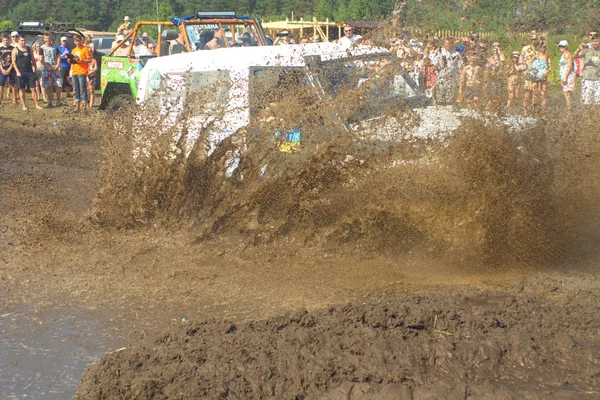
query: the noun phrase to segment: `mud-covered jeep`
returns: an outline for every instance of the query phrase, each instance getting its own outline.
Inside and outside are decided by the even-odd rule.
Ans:
[[[174,18],[169,21],[146,21],[138,22],[132,30],[108,54],[102,58],[101,69],[101,83],[102,101],[99,109],[114,110],[128,103],[133,103],[137,99],[140,74],[149,59],[166,55],[203,50],[209,39],[213,39],[218,46],[228,48],[233,47],[264,46],[270,44],[258,20],[250,17],[238,16],[233,12],[199,12],[194,16],[179,18]],[[150,54],[141,42],[141,38],[143,31],[158,28],[158,36],[155,41],[156,49],[155,53]]]

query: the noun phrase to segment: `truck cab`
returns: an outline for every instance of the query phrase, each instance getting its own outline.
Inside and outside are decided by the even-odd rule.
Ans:
[[[226,48],[263,46],[271,44],[258,20],[250,17],[238,16],[233,12],[198,12],[193,17],[173,18],[169,21],[139,21],[130,32],[122,37],[108,54],[102,58],[101,69],[101,84],[102,101],[99,109],[116,109],[125,104],[137,101],[140,75],[146,63],[150,59],[167,55],[205,51],[216,48]],[[157,49],[154,53],[148,52],[141,39],[143,32],[147,32]]]

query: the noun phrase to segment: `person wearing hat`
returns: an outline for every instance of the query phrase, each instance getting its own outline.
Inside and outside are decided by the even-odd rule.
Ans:
[[[129,42],[125,42],[125,36],[123,35],[117,35],[116,41],[115,42],[117,43],[113,43],[117,48],[113,53],[112,55],[119,57],[127,57],[129,54]]]
[[[126,36],[131,30],[130,24],[130,20],[129,16],[125,16],[123,20],[123,22],[117,29],[117,35],[121,35]]]
[[[16,31],[12,31],[14,32],[11,32],[11,37],[12,43],[11,41],[11,46],[15,47],[18,45],[19,39],[20,34]]]
[[[60,44],[58,47],[58,52],[60,56],[60,77],[62,81],[63,87],[63,93],[67,93],[72,87],[70,79],[70,73],[71,65],[67,56],[71,54],[71,50],[67,43],[67,37],[63,35],[60,39]],[[61,100],[61,94],[57,92],[57,106],[62,106],[63,104]]]
[[[589,47],[582,42],[573,54],[573,58],[581,58],[583,62],[582,83],[581,91],[582,103],[586,105],[600,104],[600,39],[597,32],[592,32],[590,35],[591,42]]]
[[[575,65],[574,60],[568,48],[569,45],[567,40],[561,40],[557,44],[562,54],[559,63],[559,73],[563,92],[567,105],[568,115],[570,116],[572,112],[572,92],[574,91],[575,83]]]

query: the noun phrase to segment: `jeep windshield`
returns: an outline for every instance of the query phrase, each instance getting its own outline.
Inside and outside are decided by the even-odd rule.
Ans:
[[[396,102],[400,99],[393,83],[398,73],[390,55],[372,55],[368,57],[346,58],[336,60],[318,61],[307,69],[295,67],[270,67],[252,68],[250,76],[250,114],[255,115],[271,102],[279,102],[284,97],[312,91],[316,97],[330,101],[338,101],[344,97],[344,93],[359,88],[364,106],[370,109],[356,110],[363,119],[371,116],[385,103]]]
[[[196,50],[202,50],[207,49],[206,44],[212,41],[222,48],[227,47],[258,46],[265,45],[263,38],[257,26],[250,20],[228,20],[216,22],[201,21],[185,22],[185,29],[191,49]]]

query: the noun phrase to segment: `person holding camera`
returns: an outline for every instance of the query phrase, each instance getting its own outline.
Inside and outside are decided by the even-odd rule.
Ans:
[[[75,107],[74,105],[74,111],[78,112],[81,107],[86,110],[88,103],[87,78],[90,64],[92,58],[88,48],[83,45],[83,39],[80,35],[76,34],[72,37],[76,46],[71,52],[69,59],[71,66],[71,70],[73,85]]]
[[[573,54],[573,58],[582,58],[583,64],[581,94],[582,104],[587,105],[600,104],[600,39],[597,32],[592,32],[590,35],[591,42],[589,45],[582,43],[579,46]]]
[[[288,30],[284,30],[276,34],[276,38],[273,44],[274,45],[286,45],[290,44],[290,33]]]

